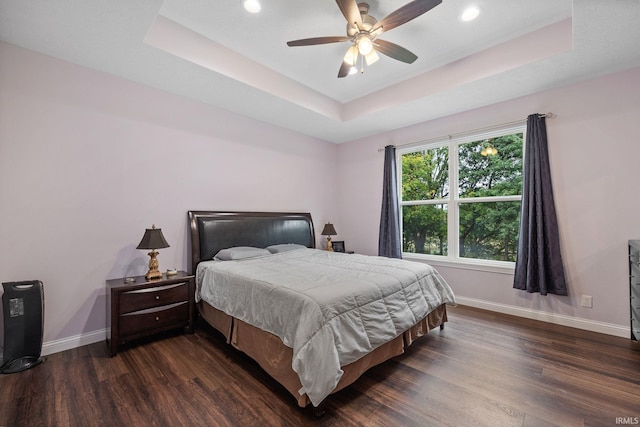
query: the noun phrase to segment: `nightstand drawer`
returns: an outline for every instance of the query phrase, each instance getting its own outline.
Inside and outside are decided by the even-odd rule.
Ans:
[[[135,290],[121,293],[120,298],[120,313],[123,314],[150,308],[174,303],[187,301],[189,295],[187,282],[169,285]]]
[[[173,327],[186,326],[189,322],[189,303],[186,301],[178,303],[172,304],[165,306],[138,311],[122,315],[119,320],[120,335],[121,339],[155,330],[159,331]]]

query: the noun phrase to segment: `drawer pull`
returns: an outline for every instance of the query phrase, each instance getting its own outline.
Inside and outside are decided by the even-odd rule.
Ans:
[[[160,299],[159,295],[156,295],[155,299],[158,300]]]
[[[158,321],[160,320],[158,316],[156,316],[155,320]]]

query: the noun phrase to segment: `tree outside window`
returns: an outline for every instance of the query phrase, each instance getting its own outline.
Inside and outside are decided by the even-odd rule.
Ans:
[[[490,134],[440,143],[399,151],[400,191],[400,203],[402,211],[403,252],[442,256],[446,257],[515,262],[517,247],[522,186],[524,129],[520,127]]]

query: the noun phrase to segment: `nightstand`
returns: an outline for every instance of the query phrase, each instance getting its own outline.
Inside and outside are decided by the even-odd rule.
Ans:
[[[190,275],[183,271],[179,271],[176,275],[168,276],[164,273],[161,279],[148,281],[144,276],[136,276],[134,282],[125,282],[124,278],[106,280],[107,292],[107,324],[107,340],[110,345],[110,352],[112,357],[116,355],[121,345],[127,342],[172,329],[185,328],[186,332],[193,333],[195,314],[195,276]]]

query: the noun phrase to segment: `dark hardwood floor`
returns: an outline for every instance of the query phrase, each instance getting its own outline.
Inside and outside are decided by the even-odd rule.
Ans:
[[[25,372],[0,376],[0,426],[263,426],[267,425],[288,426],[308,425],[329,426],[605,426],[640,424],[640,347],[629,340],[463,307],[449,308],[449,321],[443,331],[435,330],[412,345],[405,354],[370,370],[353,385],[327,399],[325,416],[316,420],[310,410],[298,408],[291,396],[249,359],[226,345],[221,335],[200,324],[194,335],[168,335],[126,348],[114,358],[109,358],[107,344],[99,343],[47,356],[45,362]]]

